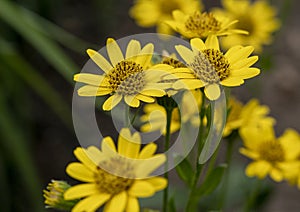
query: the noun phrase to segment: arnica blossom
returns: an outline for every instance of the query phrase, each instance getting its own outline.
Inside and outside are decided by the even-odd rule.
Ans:
[[[143,198],[152,196],[158,191],[164,189],[167,185],[167,179],[160,177],[151,177],[151,173],[159,167],[165,162],[166,158],[164,154],[154,154],[158,146],[152,142],[148,144],[141,150],[141,139],[138,133],[131,134],[129,128],[123,128],[120,133],[118,140],[118,147],[117,149],[111,137],[105,137],[102,141],[101,150],[94,146],[91,146],[86,149],[78,147],[74,152],[75,155],[80,162],[73,162],[67,166],[66,171],[70,176],[85,183],[71,187],[64,194],[64,199],[69,200],[81,198],[81,200],[72,208],[72,212],[79,212],[86,211],[90,212],[95,211],[99,208],[104,205],[104,211],[109,212],[136,212],[140,211],[139,203],[137,198]]]
[[[270,109],[265,105],[260,105],[259,101],[256,99],[252,99],[245,105],[244,105],[239,101],[233,97],[232,96],[229,100],[229,114],[227,118],[225,127],[223,133],[223,137],[230,135],[233,130],[239,130],[243,128],[254,127],[260,127],[265,125],[269,125],[271,126],[275,124],[275,119],[271,117],[268,116]]]
[[[299,145],[294,139],[290,139],[294,136],[295,131],[289,129],[285,131],[283,135],[278,138],[275,137],[273,126],[265,126],[258,128],[243,128],[240,132],[241,137],[243,141],[244,147],[240,149],[240,153],[248,157],[253,160],[246,168],[246,175],[250,177],[256,176],[261,179],[266,177],[268,174],[274,181],[278,182],[283,180],[286,172],[283,167],[288,167],[296,161],[300,153]]]
[[[222,38],[221,43],[223,47],[228,49],[234,45],[250,45],[254,47],[256,52],[261,52],[263,45],[268,45],[272,43],[272,33],[279,29],[280,25],[278,18],[276,18],[276,9],[270,5],[269,5],[268,1],[263,0],[255,1],[253,3],[249,0],[222,0],[223,9],[218,8],[213,11],[221,17],[228,17],[239,21],[234,27],[250,32],[248,35],[237,34]]]
[[[182,45],[175,46],[176,50],[185,62],[188,68],[180,68],[176,69],[176,75],[181,80],[176,81],[173,86],[174,89],[179,89],[186,88],[191,90],[205,86],[204,90],[206,97],[211,100],[215,100],[219,98],[220,94],[220,85],[231,87],[240,85],[244,83],[244,79],[252,78],[260,73],[259,68],[250,67],[258,60],[258,56],[250,56],[254,49],[252,46],[242,47],[244,46],[235,46],[230,49],[224,54],[220,49],[218,40],[216,36],[209,36],[204,43],[201,39],[195,38],[190,40],[191,49],[188,48]]]
[[[217,16],[212,12],[205,12],[201,13],[200,11],[196,11],[192,14],[188,14],[183,11],[177,10],[176,9],[173,13],[173,20],[167,21],[164,22],[169,25],[173,30],[177,32],[184,37],[189,39],[192,38],[205,38],[211,35],[222,36],[234,34],[247,34],[247,31],[242,30],[238,29],[233,29],[231,26],[235,24],[238,20],[233,20],[223,17],[221,18]]]
[[[67,182],[58,180],[51,180],[51,182],[47,185],[47,189],[43,191],[44,195],[43,195],[45,199],[44,203],[46,204],[46,208],[54,208],[62,210],[70,210],[78,201],[77,199],[69,201],[64,199],[63,194],[64,196],[65,191],[71,187]]]
[[[87,84],[83,86],[77,91],[80,96],[101,96],[111,94],[111,96],[103,103],[103,110],[110,110],[114,107],[124,98],[126,104],[132,107],[138,107],[141,101],[149,103],[156,101],[153,97],[159,97],[165,95],[165,88],[170,87],[169,83],[159,83],[161,76],[166,74],[166,70],[172,69],[172,67],[164,64],[159,64],[151,67],[151,60],[154,48],[153,44],[150,43],[141,48],[140,42],[136,40],[131,40],[128,44],[125,55],[124,56],[119,46],[115,40],[108,37],[106,49],[111,62],[107,61],[102,55],[95,51],[90,49],[86,51],[91,58],[104,73],[105,74],[100,75],[85,73],[75,74],[74,79],[75,81]]]
[[[157,26],[157,32],[165,34],[172,34],[173,30],[168,26],[163,22],[167,20],[172,20],[172,11],[178,9],[188,14],[192,14],[196,10],[202,11],[202,4],[200,0],[136,0],[133,6],[130,10],[130,15],[136,22],[139,26],[144,27],[150,27]]]
[[[185,92],[182,97],[181,106],[180,111],[178,107],[174,108],[172,112],[171,121],[170,132],[173,133],[179,130],[181,126],[181,122],[184,123],[190,122],[193,126],[198,127],[200,122],[199,114],[198,110],[202,102],[202,94],[200,90],[195,90],[193,91]],[[146,132],[152,132],[158,130],[165,136],[166,130],[166,125],[167,115],[164,107],[156,103],[153,104],[149,104],[145,105],[143,109],[145,113],[140,119],[144,123],[141,127],[141,131]],[[196,104],[191,104],[194,100]]]

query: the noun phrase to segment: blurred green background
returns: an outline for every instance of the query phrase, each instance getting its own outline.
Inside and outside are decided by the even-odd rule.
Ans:
[[[155,32],[154,28],[144,29],[137,27],[128,15],[128,10],[132,4],[132,0],[59,0],[0,0],[0,211],[31,211],[35,212],[44,211],[42,191],[51,179],[66,179],[72,182],[65,172],[66,165],[74,159],[72,152],[75,147],[79,145],[76,139],[72,124],[71,109],[73,90],[73,74],[78,72],[88,59],[84,51],[88,48],[98,49],[104,45],[107,37],[119,38],[138,33]],[[300,29],[297,22],[300,18],[296,11],[299,1],[282,1],[278,0],[273,2],[279,6],[284,23],[282,30],[277,36],[274,45],[266,49],[264,61],[272,67],[273,71],[262,75],[257,81],[267,79],[261,86],[260,94],[253,90],[251,82],[247,87],[238,89],[236,93],[243,101],[253,97],[259,97],[263,103],[269,105],[272,111],[272,115],[278,120],[277,129],[280,134],[284,128],[292,127],[300,131],[299,76]],[[281,211],[289,206],[289,211],[299,211],[299,191],[286,185],[280,184],[273,201],[269,201],[266,211],[273,211],[275,207]],[[208,0],[204,2],[206,6],[218,5],[218,1]],[[109,125],[103,128],[108,134]],[[284,196],[285,202],[279,200]],[[288,194],[292,198],[285,198]]]

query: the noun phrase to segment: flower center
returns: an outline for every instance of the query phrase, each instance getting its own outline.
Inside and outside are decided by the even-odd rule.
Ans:
[[[260,148],[259,152],[261,159],[265,160],[271,163],[274,163],[283,161],[285,156],[284,157],[284,152],[280,143],[273,141],[269,141],[261,144],[259,150]]]
[[[163,64],[166,64],[171,66],[175,68],[181,68],[186,67],[183,63],[178,60],[175,59],[170,57],[164,57],[162,61]]]
[[[99,191],[110,194],[114,195],[119,193],[130,188],[134,181],[134,176],[133,171],[134,167],[132,165],[121,158],[112,158],[109,160],[100,162],[99,166],[97,166],[97,171],[94,175],[95,181],[99,190]],[[125,177],[120,177],[123,176]]]
[[[236,19],[240,22],[237,23],[237,28],[243,30],[248,31],[250,35],[253,34],[255,26],[254,27],[254,22],[250,16],[241,16]]]
[[[216,32],[220,30],[221,28],[221,23],[216,19],[212,13],[205,13],[207,12],[201,13],[197,11],[194,14],[189,17],[185,23],[185,25],[186,29],[195,33],[200,37],[207,37],[210,32]]]
[[[132,61],[126,61],[124,60],[115,65],[114,69],[108,73],[107,78],[108,76],[108,81],[112,90],[120,94],[127,95],[133,95],[140,92],[144,86],[145,85],[143,69],[141,65],[136,63]]]
[[[199,52],[194,58],[193,62],[189,64],[193,71],[195,76],[204,82],[209,83],[216,83],[225,79],[229,76],[230,72],[229,68],[229,64],[227,60],[224,56],[223,53],[218,50],[212,49],[205,49],[203,52]]]

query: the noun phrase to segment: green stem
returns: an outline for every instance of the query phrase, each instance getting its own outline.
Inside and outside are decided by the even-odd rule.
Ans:
[[[165,152],[169,149],[170,145],[170,132],[171,126],[172,112],[173,108],[171,108],[165,107],[166,111],[167,120],[166,125],[166,132],[165,137],[164,152]],[[168,210],[168,190],[169,186],[168,186],[164,189],[163,198],[163,212],[167,212]],[[168,169],[168,160],[165,167],[165,172],[164,177],[168,180],[169,180]]]
[[[246,203],[245,205],[244,212],[248,212],[255,211],[256,200],[258,196],[261,186],[261,180],[256,180],[254,188],[250,195],[250,198],[248,198]]]
[[[231,164],[232,158],[233,149],[234,145],[234,141],[236,137],[236,135],[231,135],[227,141],[227,147],[225,159],[225,162],[229,168],[225,171],[223,183],[223,185],[221,189],[221,196],[219,204],[219,209],[221,209],[223,208],[226,201],[227,194],[229,186],[229,169]]]
[[[203,119],[205,115],[206,108],[205,107],[205,95],[202,95],[202,103],[199,114],[200,120],[200,124],[198,138],[197,160],[196,167],[196,171],[193,177],[192,182],[191,189],[189,194],[188,201],[186,207],[186,211],[188,212],[190,211],[191,212],[195,211],[197,200],[196,202],[194,193],[197,188],[198,181],[202,171],[204,165],[198,163],[198,159],[200,155],[204,144],[205,138],[205,127]]]

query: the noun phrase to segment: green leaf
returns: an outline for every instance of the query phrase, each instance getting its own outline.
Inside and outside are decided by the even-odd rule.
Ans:
[[[201,196],[210,194],[217,188],[221,181],[225,170],[227,167],[227,165],[226,164],[222,164],[211,171],[199,188],[195,191],[194,195],[198,196],[199,197]]]
[[[72,129],[72,123],[71,112],[69,107],[59,94],[49,84],[32,66],[15,51],[13,47],[6,42],[0,39],[0,60],[9,70],[14,72],[32,88],[50,107],[61,119],[64,124],[70,129]]]
[[[31,44],[35,47],[38,51],[54,68],[58,70],[61,75],[65,77],[68,81],[73,82],[73,74],[79,71],[78,67],[71,60],[53,40],[41,33],[41,30],[38,30],[30,24],[32,21],[32,19],[28,20],[22,13],[22,8],[16,4],[10,1],[4,0],[0,0],[0,18],[9,25],[15,30],[19,33]],[[44,28],[41,25],[40,28]]]
[[[187,159],[182,157],[183,156],[177,155],[179,156],[175,156],[175,163],[179,161],[181,161],[175,168],[179,177],[190,187],[191,185],[194,173],[194,171],[190,163]]]

